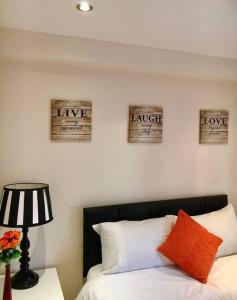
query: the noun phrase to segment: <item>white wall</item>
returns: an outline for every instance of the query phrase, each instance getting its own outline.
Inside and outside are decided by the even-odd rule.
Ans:
[[[75,72],[75,68],[84,66],[104,70],[119,70],[124,72],[149,74],[185,78],[230,81],[237,83],[237,60],[175,51],[153,48],[133,46],[124,44],[69,37],[18,30],[12,29],[0,28],[0,60],[20,60],[26,63],[31,62],[41,64],[54,64],[58,68],[66,66],[69,72]]]
[[[66,300],[74,299],[82,284],[82,207],[118,203],[223,193],[228,193],[237,208],[236,138],[237,120],[237,86],[230,83],[168,78],[118,72],[101,71],[83,68],[70,73],[70,69],[56,71],[50,67],[13,62],[2,64],[0,70],[0,134],[1,138],[0,155],[0,187],[7,183],[26,181],[37,181],[49,183],[53,207],[54,221],[47,225],[30,230],[31,239],[32,267],[57,266]],[[58,143],[50,141],[50,102],[52,98],[65,99],[91,100],[93,104],[93,134],[91,143]],[[163,144],[127,144],[128,107],[130,104],[161,105],[164,111]],[[198,145],[199,123],[199,109],[228,109],[230,113],[229,145]]]

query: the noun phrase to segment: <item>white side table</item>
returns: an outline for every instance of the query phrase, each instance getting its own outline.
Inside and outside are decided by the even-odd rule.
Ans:
[[[43,270],[39,270],[35,271],[40,275],[39,283],[35,286],[29,289],[22,290],[18,290],[12,289],[12,296],[13,300],[47,300],[45,299],[52,300],[64,300],[64,296],[63,296],[58,276],[56,268],[51,268]],[[3,291],[4,276],[0,276],[0,291]],[[0,295],[1,299],[2,295]]]

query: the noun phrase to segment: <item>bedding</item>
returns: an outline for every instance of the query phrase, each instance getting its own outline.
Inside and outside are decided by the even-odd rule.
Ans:
[[[166,239],[177,219],[175,215],[169,215],[159,218],[154,218],[141,221],[129,221],[125,220],[117,222],[105,222],[93,225],[93,229],[100,235],[102,248],[102,266],[104,274],[111,274],[153,267],[158,267],[172,265],[174,260],[170,256],[155,252],[155,249],[163,243]],[[191,217],[197,222],[209,231],[218,237],[220,237],[223,242],[218,249],[219,244],[215,247],[214,256],[219,257],[237,253],[237,222],[234,209],[231,203],[217,211]],[[201,280],[205,281],[208,273],[204,276],[196,272]],[[191,265],[186,263],[186,270],[190,270]],[[210,260],[209,267],[210,267],[214,258]],[[201,248],[205,248],[202,242]],[[207,252],[212,256],[210,251]],[[187,230],[190,230],[188,225]]]
[[[186,198],[172,199],[168,200],[150,201],[135,203],[118,204],[105,206],[83,208],[83,276],[85,277],[91,267],[97,264],[100,264],[102,260],[101,243],[99,235],[94,231],[92,226],[96,224],[108,222],[118,222],[124,220],[133,221],[144,220],[154,218],[160,218],[169,215],[177,215],[179,209],[183,209],[184,211],[192,216],[208,213],[219,210],[226,206],[228,203],[228,199],[227,195],[214,195],[210,196],[206,196]]]
[[[206,283],[212,265],[218,248],[223,241],[222,239],[213,234],[208,231],[182,210],[180,210],[178,216],[177,220],[169,235],[164,243],[158,247],[157,251],[161,252],[178,266],[185,271],[191,276],[203,283]]]
[[[102,262],[103,274],[108,274],[125,272],[140,269],[148,268],[158,266],[165,266],[174,264],[171,261],[156,251],[157,246],[162,244],[166,239],[172,228],[173,220],[175,216],[168,215],[164,217],[149,219],[141,221],[131,221],[109,222],[93,225],[94,230],[100,235],[102,247]]]
[[[237,253],[237,221],[233,205],[230,202],[227,206],[219,210],[205,214],[198,215],[196,216],[192,216],[193,219],[208,230],[210,232],[222,238],[223,242],[218,249],[216,256],[217,257],[227,256],[228,255]]]
[[[203,284],[187,275],[176,266],[160,267],[108,275],[103,275],[101,265],[96,265],[89,271],[87,283],[83,287],[76,300],[152,300],[237,300],[237,254],[225,257],[217,258],[213,265],[206,284]]]
[[[147,220],[152,220],[152,218],[162,218],[168,215],[173,215],[173,225],[175,222],[175,217],[180,209],[191,215],[196,215],[207,214],[203,217],[208,225],[209,218],[215,221],[219,230],[224,228],[223,235],[229,239],[233,233],[232,241],[231,238],[225,248],[230,253],[236,253],[235,246],[232,242],[236,240],[236,221],[227,223],[227,227],[219,226],[218,221],[214,215],[209,215],[210,212],[214,212],[223,208],[228,204],[228,200],[227,195],[217,195],[213,196],[209,196],[135,203],[130,203],[117,205],[87,208],[83,209],[84,222],[83,231],[84,235],[83,254],[83,274],[85,277],[88,272],[87,282],[82,289],[76,300],[172,300],[237,300],[237,286],[235,278],[237,277],[237,256],[235,255],[217,258],[212,266],[208,279],[208,283],[204,284],[192,278],[176,266],[172,265],[157,266],[147,265],[146,260],[150,261],[150,255],[148,251],[144,258],[140,255],[147,252],[147,242],[143,237],[149,235],[149,228],[148,232],[142,227],[141,234],[137,233],[137,228],[121,228],[117,231],[111,231],[110,226],[116,222],[122,224],[129,221],[129,227],[132,221],[135,225],[140,224],[141,220],[145,225]],[[101,225],[97,226],[94,224],[101,224],[110,223],[107,228],[112,235],[119,233],[120,237],[120,241],[126,239],[120,243],[124,249],[128,247],[130,251],[122,251],[122,259],[125,264],[120,264],[120,254],[121,247],[116,250],[117,244],[116,245],[114,254],[110,253],[110,258],[114,259],[112,266],[119,267],[115,273],[111,274],[105,274],[102,231]],[[225,213],[230,211],[229,206],[222,215],[222,221],[232,219]],[[116,239],[110,239],[110,247]],[[100,236],[94,231],[92,225],[100,235]],[[156,235],[158,235],[157,230],[160,227],[156,226]],[[123,227],[117,224],[113,227]],[[134,270],[134,266],[139,268],[139,270]],[[152,251],[156,250],[152,244]],[[107,235],[108,239],[112,238]],[[114,272],[111,267],[110,271]],[[206,228],[211,232],[210,228]],[[146,244],[144,248],[142,244]],[[137,253],[137,245],[139,249]]]
[[[210,232],[222,238],[223,242],[218,249],[216,254],[216,258],[233,254],[237,253],[237,220],[234,209],[233,205],[230,203],[223,208],[219,210],[204,214],[197,215],[192,217],[194,220],[204,227]],[[173,224],[175,224],[177,217],[175,216],[173,220]]]

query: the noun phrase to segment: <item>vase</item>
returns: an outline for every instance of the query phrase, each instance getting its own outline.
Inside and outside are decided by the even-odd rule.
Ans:
[[[3,296],[3,300],[12,300],[11,283],[10,266],[10,264],[6,264],[5,269],[5,276],[4,285]]]

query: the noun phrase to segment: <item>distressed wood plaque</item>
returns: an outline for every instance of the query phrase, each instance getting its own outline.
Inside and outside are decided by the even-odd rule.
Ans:
[[[224,144],[228,143],[228,126],[229,112],[225,110],[201,110],[200,113],[200,144]]]
[[[73,100],[75,101],[65,100],[51,100],[51,140],[60,141],[91,141],[92,121],[92,103],[89,101],[81,101]]]
[[[133,143],[161,143],[162,141],[163,114],[163,110],[161,107],[145,106],[129,106],[129,119],[128,138],[128,142]]]

